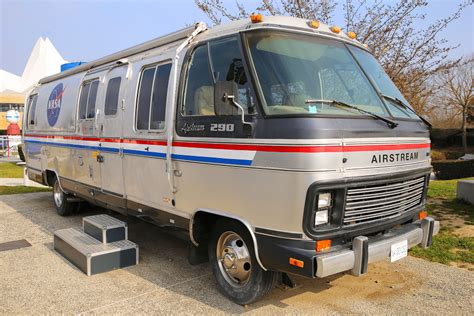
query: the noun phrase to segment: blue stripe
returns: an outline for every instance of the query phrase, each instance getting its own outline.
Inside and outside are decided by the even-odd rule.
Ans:
[[[252,160],[237,159],[227,158],[222,158],[199,156],[172,154],[172,159],[184,161],[199,162],[218,164],[236,165],[243,166],[249,166],[252,164]],[[93,146],[72,144],[67,144],[50,142],[46,142],[31,140],[25,140],[25,143],[41,144],[54,146],[61,147],[94,150],[117,153],[119,152],[119,149],[115,148],[97,146]],[[137,150],[125,149],[122,151],[126,154],[165,159],[166,155],[165,153],[153,152]]]
[[[203,157],[205,156],[194,156],[184,155],[172,154],[172,158],[178,160],[188,161],[203,162],[209,163],[224,164],[236,165],[249,166],[252,164],[252,160],[235,159],[229,158]]]
[[[119,152],[119,150],[114,148],[107,148],[99,146],[82,145],[72,144],[66,144],[50,142],[46,142],[29,140],[25,140],[25,143],[31,143],[47,145],[70,148],[83,149],[93,150],[112,151]]]
[[[166,154],[165,153],[153,152],[136,150],[124,149],[124,153],[127,154],[137,155],[144,156],[154,157],[161,158],[166,158]]]

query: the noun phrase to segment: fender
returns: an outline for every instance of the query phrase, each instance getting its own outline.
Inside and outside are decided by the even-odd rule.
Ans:
[[[196,246],[199,246],[199,243],[194,239],[193,232],[194,218],[197,213],[202,212],[216,215],[236,220],[243,224],[247,229],[251,236],[253,242],[256,260],[260,266],[264,271],[268,270],[262,263],[259,256],[258,246],[256,238],[253,227],[251,226],[249,222],[235,215],[228,213],[216,210],[208,209],[196,209],[196,210],[190,219],[189,226],[189,233],[191,242]]]

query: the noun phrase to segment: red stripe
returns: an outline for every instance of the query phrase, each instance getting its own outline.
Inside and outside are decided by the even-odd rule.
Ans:
[[[344,152],[370,151],[377,151],[398,150],[413,149],[430,148],[430,144],[428,143],[422,143],[420,144],[398,144],[376,145],[356,145],[344,146]],[[363,150],[360,149],[363,148]]]
[[[270,145],[262,145],[240,144],[232,144],[210,143],[177,142],[173,142],[173,146],[182,147],[213,149],[236,150],[260,151],[265,152],[338,152],[342,151],[342,146],[302,146],[298,147],[294,146]]]
[[[168,142],[164,141],[147,140],[141,139],[123,139],[122,141],[123,143],[136,144],[156,145],[166,146]]]
[[[267,152],[279,152],[302,153],[333,152],[353,152],[376,151],[410,150],[415,149],[430,148],[430,143],[406,144],[363,145],[333,146],[318,145],[308,146],[265,145],[240,144],[205,143],[199,142],[191,142],[175,141],[172,146],[179,147],[230,150],[241,150]],[[93,137],[69,136],[39,135],[34,135],[28,134],[27,137],[33,137],[51,139],[77,140],[86,141],[109,142],[117,143],[140,144],[166,146],[166,141],[158,140],[134,139],[103,138]]]

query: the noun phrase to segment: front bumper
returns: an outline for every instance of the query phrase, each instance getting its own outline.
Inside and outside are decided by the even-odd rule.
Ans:
[[[390,258],[391,245],[400,241],[407,240],[408,249],[420,244],[423,249],[431,246],[433,236],[439,233],[439,222],[429,217],[424,219],[419,223],[407,224],[399,229],[390,231],[382,237],[370,239],[364,236],[354,237],[352,250],[345,250],[316,257],[316,271],[315,275],[318,277],[323,277],[350,270],[352,274],[358,276],[367,273],[367,267],[368,263],[374,262]]]
[[[421,221],[404,225],[393,229],[382,235],[372,237],[360,236],[353,238],[351,249],[345,249],[324,254],[316,254],[313,241],[293,240],[273,237],[257,234],[257,240],[259,247],[259,255],[263,264],[267,269],[302,275],[308,277],[324,277],[346,271],[350,271],[354,275],[358,276],[367,273],[369,263],[390,258],[391,245],[400,241],[407,240],[408,248],[419,245],[424,249],[431,245],[433,236],[439,233],[440,224],[432,218],[428,217]],[[301,268],[289,265],[289,257],[303,261],[305,265]]]

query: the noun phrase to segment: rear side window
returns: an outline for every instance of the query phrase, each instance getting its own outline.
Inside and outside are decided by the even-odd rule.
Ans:
[[[94,80],[83,85],[81,92],[79,104],[79,119],[89,119],[95,117],[95,106],[96,100],[99,81],[98,80]]]
[[[169,78],[171,68],[171,64],[169,63],[146,68],[142,73],[139,87],[136,116],[136,126],[137,130],[160,130],[164,129],[165,121],[166,103]]]
[[[111,79],[108,82],[106,94],[105,105],[105,110],[104,108],[105,115],[116,115],[118,106],[119,98],[121,79],[121,77],[116,77]]]
[[[34,126],[35,124],[35,120],[36,106],[38,95],[36,94],[29,97],[29,104],[28,109],[29,107],[27,123],[28,127]]]

